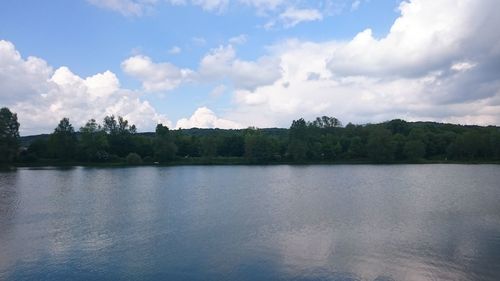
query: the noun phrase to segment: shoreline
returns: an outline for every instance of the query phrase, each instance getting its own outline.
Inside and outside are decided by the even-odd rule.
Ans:
[[[500,161],[492,161],[480,160],[468,161],[446,160],[431,160],[409,161],[389,161],[379,162],[367,160],[331,161],[279,161],[259,162],[249,161],[245,159],[221,159],[213,158],[211,159],[190,159],[187,161],[179,160],[166,163],[152,163],[130,164],[123,162],[112,162],[108,163],[90,162],[61,162],[45,161],[30,163],[16,163],[12,165],[3,167],[4,168],[19,168],[42,167],[92,167],[99,168],[122,167],[160,167],[183,166],[266,166],[289,165],[295,165],[299,166],[304,165],[419,165],[442,164],[480,165],[483,164],[500,165]]]

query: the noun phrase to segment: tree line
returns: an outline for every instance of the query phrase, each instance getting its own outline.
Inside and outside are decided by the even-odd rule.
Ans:
[[[171,130],[166,126],[158,124],[154,133],[138,133],[136,127],[121,116],[106,116],[99,124],[95,119],[91,119],[77,131],[66,117],[62,119],[51,134],[21,138],[19,134],[19,124],[16,114],[3,107],[0,111],[0,163],[6,164],[11,163],[27,164],[46,163],[126,163],[130,164],[153,163],[305,163],[390,163],[458,161],[493,162],[500,160],[500,128],[496,127],[466,126],[428,122],[408,122],[398,119],[378,124],[355,125],[350,123],[345,126],[336,118],[324,116],[311,121],[302,119],[294,120],[289,129],[266,129],[250,128],[238,130],[206,129],[183,129]]]

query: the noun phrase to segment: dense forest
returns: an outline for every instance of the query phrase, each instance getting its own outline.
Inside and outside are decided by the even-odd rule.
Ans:
[[[165,126],[158,124],[154,133],[138,133],[137,128],[122,117],[108,116],[100,123],[93,119],[89,120],[84,126],[76,130],[67,118],[62,119],[51,134],[25,137],[20,137],[17,115],[6,108],[1,108],[0,113],[0,162],[4,165],[33,165],[116,164],[247,164],[270,163],[412,163],[447,162],[498,162],[500,158],[500,128],[495,126],[484,127],[478,126],[467,126],[429,122],[408,122],[398,119],[378,124],[355,125],[350,123],[345,126],[336,118],[324,116],[311,121],[302,119],[294,120],[289,129],[272,128],[268,129],[251,128],[236,130],[210,129],[183,129],[171,130]]]

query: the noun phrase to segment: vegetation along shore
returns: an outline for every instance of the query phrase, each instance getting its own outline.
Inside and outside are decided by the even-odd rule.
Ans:
[[[67,118],[62,119],[51,134],[46,134],[20,137],[17,115],[6,108],[1,108],[0,113],[0,162],[2,166],[73,166],[78,165],[97,166],[148,165],[194,165],[215,164],[219,165],[256,164],[323,164],[410,163],[500,163],[500,128],[496,126],[468,126],[430,122],[408,122],[398,119],[376,124],[355,125],[350,123],[344,126],[337,118],[324,116],[311,121],[302,119],[294,120],[289,128],[272,128],[260,129],[251,127],[246,129],[178,129],[172,130],[161,124],[157,125],[155,132],[147,133],[138,133],[137,128],[122,117],[108,116],[100,123],[93,119],[89,120],[84,126],[76,130]]]

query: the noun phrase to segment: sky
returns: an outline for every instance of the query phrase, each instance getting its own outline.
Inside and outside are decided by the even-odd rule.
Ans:
[[[333,116],[345,123],[363,124],[381,122],[397,118],[413,121],[433,121],[463,124],[500,125],[500,18],[496,14],[500,7],[498,0],[290,0],[50,0],[3,0],[0,9],[0,106],[9,108],[18,115],[21,135],[51,133],[62,117],[68,117],[76,130],[91,118],[101,120],[108,115],[121,115],[136,125],[139,131],[153,131],[156,124],[161,123],[172,128],[204,128],[289,127],[293,119],[304,118],[309,121],[317,116]]]

